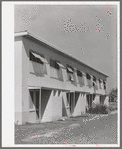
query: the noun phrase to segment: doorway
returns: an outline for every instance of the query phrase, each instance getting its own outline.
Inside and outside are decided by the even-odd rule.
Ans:
[[[74,110],[74,92],[70,93],[72,92],[68,92],[66,93],[67,95],[67,106],[69,111],[68,112],[70,116],[71,116]]]
[[[40,94],[40,90],[38,89],[30,89],[29,92],[30,96],[29,103],[29,110],[31,114],[31,119],[32,117],[33,121],[39,120],[39,104]]]

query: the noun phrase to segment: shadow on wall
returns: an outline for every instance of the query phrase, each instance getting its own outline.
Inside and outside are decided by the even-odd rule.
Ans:
[[[74,109],[77,104],[78,99],[80,95],[80,93],[75,93],[75,104]]]
[[[43,63],[43,64],[38,63],[34,62],[32,62],[33,72],[29,72],[32,74],[36,74],[34,75],[44,77],[45,75],[46,74],[47,74],[46,64]]]
[[[84,85],[84,78],[79,76],[78,77],[78,82],[80,85],[80,87],[83,87]]]
[[[105,96],[103,95],[101,95],[100,98],[100,104],[104,105],[105,100]]]
[[[91,79],[87,78],[87,86],[90,88],[94,87],[93,86]]]
[[[51,95],[51,92],[53,91],[49,90],[42,89],[41,94],[41,117],[42,119],[47,105]]]
[[[91,94],[87,94],[89,95],[86,95],[87,102],[89,107],[92,107],[93,96],[92,98],[93,95]]]
[[[74,81],[71,81],[71,85],[72,84],[75,86],[77,86],[77,83],[75,74],[73,74]]]
[[[64,102],[63,96],[62,99],[62,108],[63,108],[62,112],[62,116],[68,116],[73,113],[78,101],[80,94],[81,93],[75,93],[75,99],[72,97],[74,97],[74,93],[70,93],[70,92],[66,94],[66,101],[68,108],[68,110],[66,110],[67,108]]]
[[[62,112],[62,116],[69,116],[67,114],[66,107],[64,103],[63,97],[62,99],[62,105],[63,109]]]
[[[63,81],[63,76],[61,68],[60,68],[58,73],[58,77],[60,81]]]

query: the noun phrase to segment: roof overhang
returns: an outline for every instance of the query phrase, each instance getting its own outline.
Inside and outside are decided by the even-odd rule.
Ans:
[[[14,33],[15,38],[16,37],[28,35],[28,33],[26,32],[16,32],[18,33]]]

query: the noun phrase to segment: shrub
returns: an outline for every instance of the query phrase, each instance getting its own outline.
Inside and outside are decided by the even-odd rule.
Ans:
[[[111,105],[111,103],[109,106],[109,110],[112,111],[119,109],[117,107],[117,105]]]
[[[29,122],[25,122],[26,125],[31,125],[31,123]]]
[[[116,89],[112,89],[109,94],[109,102],[117,102],[117,87]]]
[[[106,105],[97,104],[95,108],[91,107],[90,109],[89,107],[89,113],[94,114],[108,114],[108,109]]]

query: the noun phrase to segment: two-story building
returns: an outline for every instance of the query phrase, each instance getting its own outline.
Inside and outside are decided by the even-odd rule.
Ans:
[[[103,104],[108,100],[106,94],[106,82],[108,76],[83,63],[60,49],[51,44],[44,41],[35,35],[29,32],[21,32],[19,33],[15,33],[15,123],[19,124],[23,124],[27,122],[33,123],[40,122],[46,122],[56,120],[64,116],[75,116],[84,114],[86,111],[86,106],[91,106],[94,99],[94,103],[99,103]]]

